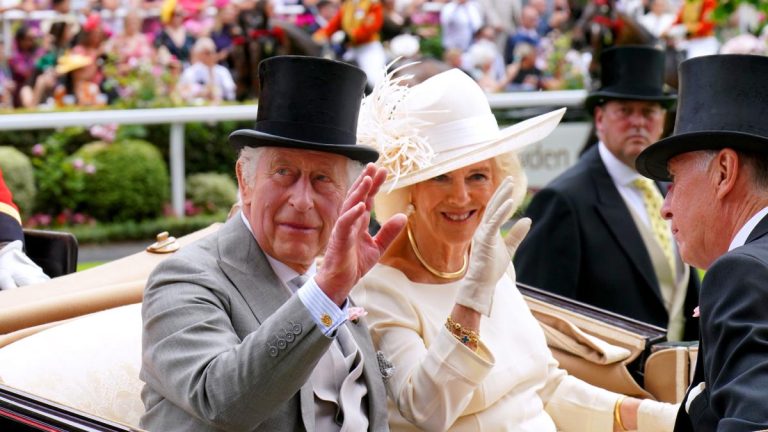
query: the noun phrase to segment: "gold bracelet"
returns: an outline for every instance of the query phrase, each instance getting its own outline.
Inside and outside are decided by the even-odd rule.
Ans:
[[[616,401],[614,407],[614,420],[623,432],[628,430],[624,425],[622,421],[620,409],[622,403],[626,397],[624,395],[620,395]]]
[[[449,316],[446,321],[445,326],[459,341],[468,346],[472,345],[476,346],[479,342],[479,337],[478,333],[472,330],[464,328],[461,324],[456,322]]]

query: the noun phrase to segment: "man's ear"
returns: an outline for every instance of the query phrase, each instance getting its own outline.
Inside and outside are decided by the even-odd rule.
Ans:
[[[238,159],[236,166],[236,173],[238,184],[239,193],[240,199],[243,205],[250,205],[251,196],[250,192],[250,188],[248,183],[244,177],[242,163],[243,165],[242,159]]]
[[[731,148],[726,148],[719,151],[713,160],[710,167],[712,176],[716,190],[716,197],[720,199],[724,198],[736,185],[742,172],[738,153]]]
[[[602,125],[604,114],[603,106],[599,105],[594,108],[594,120],[595,130],[598,137],[600,140],[600,134],[603,128]]]

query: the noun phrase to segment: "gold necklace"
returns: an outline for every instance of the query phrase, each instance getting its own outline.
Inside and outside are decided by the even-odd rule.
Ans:
[[[412,233],[410,225],[410,221],[407,221],[406,227],[408,238],[413,251],[419,261],[424,268],[437,277],[445,279],[454,279],[462,276],[466,271],[468,264],[467,255],[464,256],[462,267],[458,271],[452,272],[444,272],[434,268],[427,263],[420,253]]]

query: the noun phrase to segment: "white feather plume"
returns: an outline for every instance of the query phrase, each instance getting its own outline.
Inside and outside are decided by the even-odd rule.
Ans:
[[[388,180],[392,181],[392,189],[397,184],[397,180],[402,176],[417,170],[430,166],[434,153],[427,139],[419,133],[421,128],[431,123],[415,118],[405,106],[405,102],[411,91],[403,82],[411,79],[413,75],[394,76],[397,72],[416,63],[409,63],[390,72],[374,88],[370,95],[363,99],[358,122],[357,139],[359,144],[367,145],[378,150],[380,154],[377,164],[388,169]]]

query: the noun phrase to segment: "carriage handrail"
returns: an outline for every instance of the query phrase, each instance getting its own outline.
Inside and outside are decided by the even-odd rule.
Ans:
[[[102,124],[170,124],[169,157],[171,179],[171,199],[174,212],[180,217],[184,216],[185,185],[184,150],[184,124],[194,122],[212,122],[246,120],[256,120],[257,104],[143,109],[99,110],[58,112],[16,113],[0,115],[0,130],[19,130],[52,129],[74,126],[82,126],[86,127]],[[492,109],[506,109],[536,107],[580,107],[587,93],[583,90],[563,91],[524,92],[488,94],[488,98]]]

